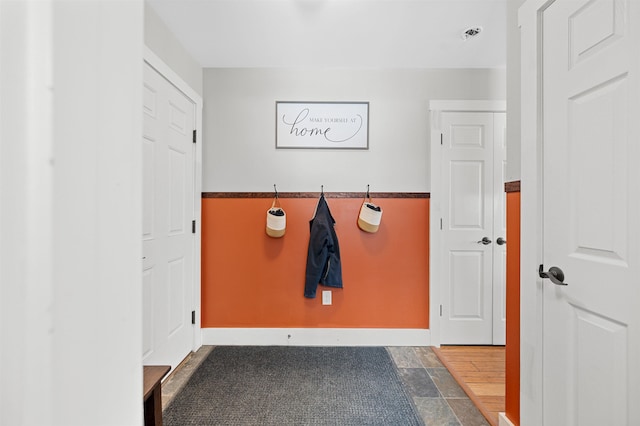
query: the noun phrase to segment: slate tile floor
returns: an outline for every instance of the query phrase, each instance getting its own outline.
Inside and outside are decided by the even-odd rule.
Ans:
[[[488,426],[489,424],[484,417],[429,347],[387,347],[389,352],[397,367],[403,382],[426,426]]]
[[[404,384],[426,426],[488,426],[489,424],[448,371],[429,347],[388,347],[387,349],[395,363]],[[193,372],[212,350],[214,346],[203,346],[195,353],[190,356],[176,369],[162,385],[163,409],[176,393],[183,387]]]

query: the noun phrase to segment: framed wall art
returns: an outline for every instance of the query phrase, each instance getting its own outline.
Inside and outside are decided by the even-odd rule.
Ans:
[[[293,148],[302,149],[368,149],[368,138],[369,102],[308,102],[276,101],[276,149],[289,149]]]

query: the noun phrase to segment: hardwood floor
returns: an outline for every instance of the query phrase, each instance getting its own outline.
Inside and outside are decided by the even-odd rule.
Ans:
[[[482,413],[492,425],[498,426],[498,412],[505,412],[505,351],[503,346],[444,346],[432,349]]]

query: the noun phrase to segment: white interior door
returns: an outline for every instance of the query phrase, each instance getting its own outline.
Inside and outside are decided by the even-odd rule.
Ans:
[[[144,131],[142,142],[143,163],[143,363],[148,364],[163,364],[175,367],[186,357],[193,347],[192,311],[193,307],[194,235],[192,231],[192,220],[194,216],[194,145],[192,141],[194,125],[194,103],[145,62],[143,95]]]
[[[640,425],[640,225],[640,151],[639,102],[640,2],[620,0],[582,0],[578,1],[556,1],[545,10],[543,17],[543,176],[543,249],[544,273],[557,266],[564,272],[564,280],[543,279],[543,416],[545,425]]]
[[[504,344],[504,322],[494,320],[504,313],[504,288],[504,272],[495,269],[495,265],[501,265],[500,254],[504,247],[496,244],[497,237],[504,238],[503,225],[504,220],[503,175],[505,152],[501,147],[504,143],[504,114],[487,112],[447,112],[441,114],[442,148],[442,214],[443,250],[445,254],[442,271],[443,282],[441,324],[441,344]],[[494,306],[494,302],[502,304]]]

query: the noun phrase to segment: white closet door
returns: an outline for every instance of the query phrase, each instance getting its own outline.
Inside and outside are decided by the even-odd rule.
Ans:
[[[543,401],[545,425],[640,425],[640,311],[638,307],[640,299],[640,151],[638,144],[640,137],[640,2],[620,0],[583,0],[579,1],[556,1],[545,10],[543,16],[543,153],[543,210],[543,272],[554,273],[554,280],[543,278]]]
[[[442,180],[443,184],[442,227],[445,257],[443,264],[442,325],[442,344],[493,344],[493,259],[494,159],[493,152],[494,130],[492,113],[459,113],[450,112],[441,114],[442,140]]]
[[[191,224],[194,214],[194,147],[192,141],[195,105],[190,100],[145,62],[143,91],[144,133],[142,140],[143,160],[143,332],[143,363],[148,364],[163,364],[175,367],[187,356],[193,346],[193,333],[191,321],[191,313],[193,305],[194,237]]]

